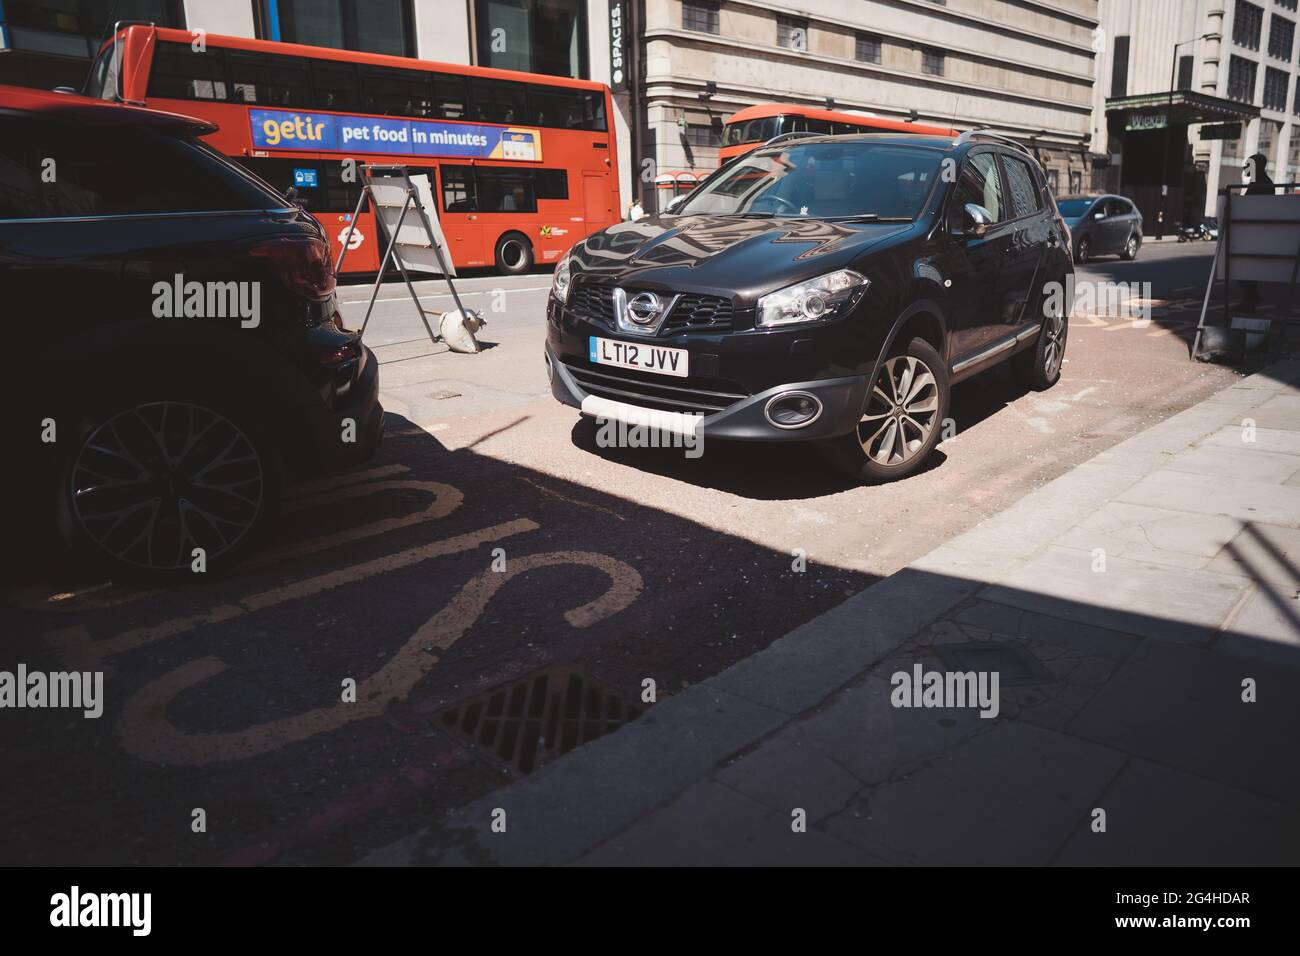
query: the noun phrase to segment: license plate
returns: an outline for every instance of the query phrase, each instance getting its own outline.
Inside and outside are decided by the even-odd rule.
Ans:
[[[625,342],[590,336],[589,341],[589,360],[593,363],[680,377],[687,377],[689,354],[687,350],[639,343]]]

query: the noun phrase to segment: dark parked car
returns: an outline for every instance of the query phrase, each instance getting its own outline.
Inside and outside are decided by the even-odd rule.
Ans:
[[[1143,239],[1141,214],[1129,199],[1114,195],[1063,196],[1055,201],[1064,220],[1071,231],[1075,261],[1083,265],[1096,255],[1117,254],[1126,261],[1136,258]]]
[[[1029,387],[1048,388],[1059,378],[1067,330],[1063,286],[1072,269],[1067,234],[1037,164],[1021,147],[985,134],[965,134],[955,140],[919,134],[800,138],[771,143],[718,170],[669,214],[613,226],[578,243],[556,268],[548,310],[547,365],[554,397],[590,416],[640,423],[647,408],[681,415],[661,427],[688,429],[703,437],[751,440],[818,440],[856,475],[873,481],[901,477],[919,468],[940,439],[952,384],[1010,358]]]
[[[215,127],[191,118],[69,95],[0,86],[0,294],[12,364],[21,383],[9,450],[18,449],[25,492],[8,499],[38,529],[47,519],[76,551],[117,573],[176,576],[228,566],[250,547],[276,511],[284,479],[371,454],[382,435],[376,360],[339,317],[328,244],[319,224],[302,210],[195,138]]]

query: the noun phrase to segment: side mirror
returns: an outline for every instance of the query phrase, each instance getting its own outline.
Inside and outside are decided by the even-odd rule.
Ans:
[[[299,192],[296,186],[290,186],[285,190],[284,195],[287,201],[296,204],[299,202]]]
[[[994,219],[989,210],[982,206],[974,203],[968,203],[964,205],[962,221],[962,232],[965,236],[975,238],[983,237],[994,223]]]
[[[674,214],[675,210],[683,204],[688,194],[681,194],[672,198],[666,205],[664,209],[664,214]]]

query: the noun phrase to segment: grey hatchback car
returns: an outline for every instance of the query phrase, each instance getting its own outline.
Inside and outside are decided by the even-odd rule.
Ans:
[[[1142,242],[1142,215],[1128,198],[1116,195],[1104,194],[1060,197],[1057,201],[1057,208],[1071,232],[1075,262],[1082,264],[1098,255],[1117,254],[1126,261],[1136,258]]]

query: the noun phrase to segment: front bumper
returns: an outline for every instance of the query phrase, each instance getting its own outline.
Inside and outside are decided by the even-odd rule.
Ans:
[[[611,388],[599,396],[578,381],[573,369],[558,358],[549,340],[544,347],[553,397],[563,403],[578,408],[587,417],[617,420],[633,425],[645,424],[649,421],[669,431],[698,437],[753,441],[799,441],[829,438],[848,433],[857,426],[866,402],[867,376],[849,376],[777,385],[750,396],[740,398],[721,410],[696,414],[661,410],[649,405],[638,404],[634,395],[624,395]],[[795,428],[775,426],[764,414],[768,401],[791,390],[811,394],[821,403],[822,409],[819,415],[807,425]]]

